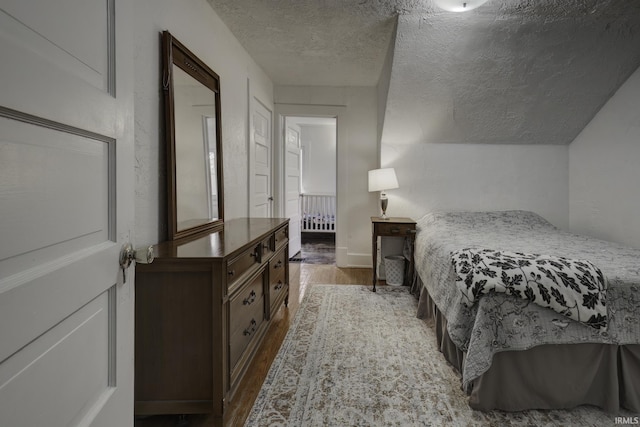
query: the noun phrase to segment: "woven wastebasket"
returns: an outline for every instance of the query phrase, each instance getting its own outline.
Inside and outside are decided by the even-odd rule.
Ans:
[[[385,265],[386,284],[394,286],[401,286],[404,281],[404,270],[405,258],[401,255],[394,255],[392,256],[385,256],[384,261]]]

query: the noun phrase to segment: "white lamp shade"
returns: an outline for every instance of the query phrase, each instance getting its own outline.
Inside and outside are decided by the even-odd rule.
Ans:
[[[463,12],[475,9],[483,4],[489,0],[434,0],[434,3],[444,10],[454,12]]]
[[[389,190],[390,189],[394,189],[399,187],[397,179],[394,168],[383,168],[368,171],[368,186],[369,192]]]

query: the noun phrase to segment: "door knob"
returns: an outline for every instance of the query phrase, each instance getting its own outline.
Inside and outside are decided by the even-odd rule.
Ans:
[[[133,260],[142,264],[149,264],[153,262],[154,258],[154,253],[153,246],[149,246],[145,248],[140,248],[134,249],[130,243],[126,243],[121,250],[119,259],[119,263],[123,273],[123,283],[126,283],[126,271]]]

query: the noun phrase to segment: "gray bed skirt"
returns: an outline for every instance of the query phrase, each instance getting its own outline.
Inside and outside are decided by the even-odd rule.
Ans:
[[[489,370],[473,381],[468,404],[474,409],[516,411],[531,409],[566,409],[586,404],[594,405],[614,414],[622,408],[635,412],[640,412],[640,345],[617,345],[584,343],[561,345],[542,345],[523,351],[507,351],[496,353]],[[422,290],[419,297],[418,316],[435,328],[439,348],[447,360],[458,372],[462,372],[465,360],[465,353],[457,348],[448,335],[446,320],[424,288],[420,286]],[[413,292],[419,288],[414,282]]]

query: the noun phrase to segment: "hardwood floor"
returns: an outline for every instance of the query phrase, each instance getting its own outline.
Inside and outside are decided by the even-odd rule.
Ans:
[[[370,284],[372,275],[371,268],[339,268],[334,265],[306,264],[290,262],[290,290],[289,307],[282,307],[274,316],[265,338],[232,399],[227,408],[224,420],[210,416],[202,415],[190,415],[185,417],[171,416],[155,416],[136,418],[134,427],[171,427],[175,426],[202,427],[243,426],[271,365],[293,320],[308,286],[315,284]]]

